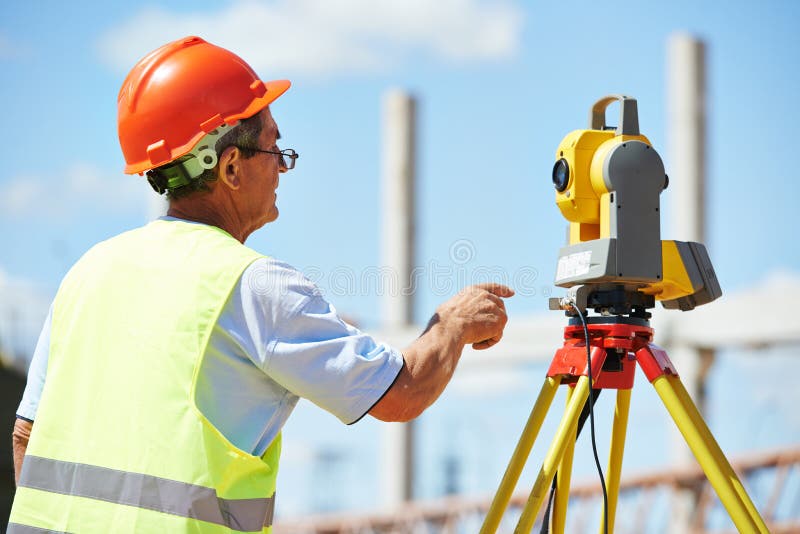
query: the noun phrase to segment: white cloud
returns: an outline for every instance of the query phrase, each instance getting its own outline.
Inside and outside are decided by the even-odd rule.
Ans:
[[[113,213],[128,212],[144,215],[147,210],[147,193],[153,193],[143,177],[122,175],[118,172],[105,172],[89,163],[77,163],[49,178],[33,175],[18,175],[0,186],[0,213],[5,217],[11,218],[35,213],[42,217],[57,218],[61,220],[72,218],[88,210]]]
[[[119,26],[109,29],[98,41],[98,51],[104,62],[121,72],[126,72],[147,52],[171,40],[188,35],[198,35],[213,43],[233,50],[267,78],[297,74],[323,76],[388,70],[404,61],[414,52],[446,62],[462,62],[504,59],[513,56],[519,47],[523,18],[521,9],[507,0],[492,2],[484,0],[406,0],[401,2],[389,0],[279,0],[268,3],[255,0],[238,0],[218,10],[186,14],[155,7],[144,9]]]
[[[44,195],[45,189],[43,182],[35,176],[19,176],[11,181],[0,196],[0,208],[5,213],[9,215],[21,215],[27,212]]]

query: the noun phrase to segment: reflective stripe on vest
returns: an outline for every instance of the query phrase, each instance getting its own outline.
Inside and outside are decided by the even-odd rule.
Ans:
[[[9,523],[7,528],[6,534],[70,534],[65,532],[57,531],[36,527],[14,523]]]
[[[56,460],[27,455],[24,460],[19,486],[68,495],[97,499],[109,502],[143,508],[222,525],[237,531],[250,532],[271,526],[274,507],[274,497],[249,499],[226,499],[218,497],[214,489],[159,477],[89,465]]]

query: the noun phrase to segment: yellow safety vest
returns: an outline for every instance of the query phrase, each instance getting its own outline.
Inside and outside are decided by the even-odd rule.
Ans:
[[[76,533],[195,533],[270,532],[281,440],[279,434],[262,457],[253,456],[230,443],[199,411],[194,400],[197,377],[212,330],[227,299],[245,268],[260,256],[218,228],[184,222],[159,220],[94,246],[66,275],[54,302],[47,377],[24,462],[10,520],[9,533],[67,532]]]

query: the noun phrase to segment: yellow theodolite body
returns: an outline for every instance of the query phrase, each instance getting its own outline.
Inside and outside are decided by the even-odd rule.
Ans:
[[[639,132],[636,100],[622,95],[606,96],[593,105],[590,115],[590,129],[571,131],[561,142],[556,151],[556,163],[553,170],[553,181],[556,188],[556,204],[569,225],[569,244],[561,249],[555,284],[566,288],[585,284],[622,287],[627,291],[636,291],[653,296],[668,308],[689,309],[717,298],[721,293],[712,265],[703,244],[675,241],[662,241],[660,237],[660,212],[659,197],[668,182],[662,161],[647,137]],[[617,100],[620,104],[620,122],[617,128],[605,126],[605,112],[608,105]]]

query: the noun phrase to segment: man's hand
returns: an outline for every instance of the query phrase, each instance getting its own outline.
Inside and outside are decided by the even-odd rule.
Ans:
[[[503,299],[514,295],[514,290],[504,285],[493,283],[486,283],[466,287],[455,296],[437,308],[438,321],[447,325],[455,333],[460,333],[462,344],[471,344],[474,349],[480,350],[488,348],[497,343],[502,338],[503,330],[507,322],[507,316]]]
[[[489,348],[501,339],[507,318],[503,299],[512,296],[515,292],[510,288],[500,284],[486,283],[467,287],[438,308],[422,335],[403,351],[404,365],[395,382],[382,398],[368,413],[382,421],[408,421],[418,416],[437,399],[451,378],[465,345],[470,344],[477,350]]]

